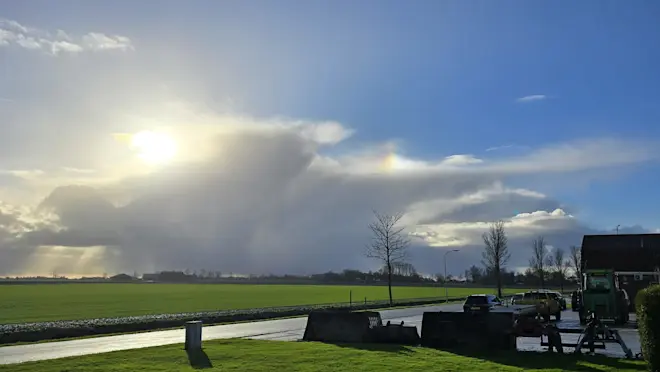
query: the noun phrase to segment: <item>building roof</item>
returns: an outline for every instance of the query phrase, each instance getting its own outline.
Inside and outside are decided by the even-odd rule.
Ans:
[[[133,278],[133,277],[127,274],[121,273],[110,277],[111,280],[132,280]]]
[[[618,271],[653,271],[658,266],[660,266],[660,234],[615,234],[611,235],[585,235],[582,244],[582,264],[583,270],[594,269],[612,269]]]

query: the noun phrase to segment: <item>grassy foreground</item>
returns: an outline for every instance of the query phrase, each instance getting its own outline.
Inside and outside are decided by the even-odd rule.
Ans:
[[[369,300],[383,300],[388,298],[387,287],[381,286],[270,285],[227,284],[37,284],[33,285],[5,285],[0,287],[0,324],[63,320],[71,320],[110,317],[221,310],[347,302],[351,291],[354,302],[363,302],[365,297]],[[444,289],[436,287],[395,287],[392,292],[395,299],[438,297],[444,296]],[[492,293],[494,289],[476,288],[448,288],[449,296],[457,297],[477,293]],[[522,291],[514,288],[510,293]]]
[[[488,372],[501,371],[637,371],[646,370],[642,361],[631,361],[602,357],[578,357],[567,355],[532,353],[508,353],[493,355],[459,355],[431,349],[393,345],[330,345],[318,343],[241,340],[223,340],[205,343],[204,352],[196,355],[187,355],[180,345],[176,345],[38,362],[0,366],[0,372],[85,372],[104,371],[108,372],[133,371],[191,371],[204,368],[210,371],[262,371],[266,372],[277,371],[454,371]]]

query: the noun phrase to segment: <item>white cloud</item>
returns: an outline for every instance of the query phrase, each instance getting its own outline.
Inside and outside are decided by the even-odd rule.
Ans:
[[[18,35],[18,36],[15,41],[18,45],[24,48],[29,49],[39,49],[41,48],[41,44],[36,40],[32,37],[27,37],[23,35]]]
[[[97,171],[93,169],[84,169],[72,167],[63,167],[63,170],[73,173],[80,173],[87,174],[94,173]]]
[[[13,31],[2,29],[0,26],[0,46],[7,45],[8,45],[16,39],[16,35]]]
[[[354,134],[354,131],[341,125],[340,123],[334,122],[311,123],[302,122],[298,123],[295,123],[294,126],[299,127],[302,135],[320,144],[334,145],[344,140]]]
[[[49,45],[51,50],[52,54],[57,55],[63,52],[74,53],[83,52],[83,47],[77,44],[72,43],[67,41],[62,40],[60,41],[44,41],[44,45]]]
[[[4,26],[6,29],[22,34],[26,34],[30,32],[30,30],[26,27],[15,21],[11,20],[4,20],[0,19],[0,25]]]
[[[461,154],[459,155],[452,155],[445,158],[442,162],[442,164],[451,165],[456,165],[461,166],[459,165],[478,164],[483,163],[483,160],[477,158],[472,155],[468,154]]]
[[[529,150],[530,148],[531,147],[527,146],[511,144],[509,145],[495,146],[487,148],[485,151],[488,152],[496,151],[509,150],[516,150],[514,149],[523,150]]]
[[[69,35],[69,34],[62,30],[57,30],[56,35],[57,39],[65,41],[72,41],[72,39]]]
[[[511,170],[515,168],[519,171],[531,171],[535,169],[542,169],[546,172],[569,172],[606,167],[621,166],[648,161],[657,160],[660,155],[656,149],[657,144],[653,141],[606,138],[599,138],[586,140],[575,140],[570,142],[548,146],[534,151],[523,157],[517,158],[511,158],[502,165]]]
[[[8,173],[20,178],[31,179],[42,176],[46,173],[42,170],[38,169],[32,169],[30,170],[16,170],[0,171],[0,173]]]
[[[516,101],[522,103],[528,102],[539,101],[544,100],[548,98],[548,96],[539,94],[535,94],[537,95],[530,95],[518,98]]]
[[[84,35],[82,39],[84,44],[91,50],[108,50],[115,49],[126,50],[133,49],[132,43],[130,39],[126,37],[117,35],[111,36],[100,33],[93,32],[86,35]]]
[[[307,273],[348,268],[373,268],[374,262],[363,257],[361,248],[368,237],[367,225],[373,208],[386,212],[404,211],[407,228],[416,238],[412,262],[423,272],[436,272],[445,247],[458,247],[461,251],[452,257],[452,264],[461,269],[480,262],[481,236],[492,220],[506,219],[512,254],[511,268],[526,265],[532,237],[542,233],[554,248],[579,244],[582,234],[595,231],[570,213],[570,208],[538,191],[507,185],[508,178],[542,175],[551,178],[571,172],[630,165],[656,160],[658,147],[638,140],[598,139],[548,146],[524,155],[494,159],[478,159],[471,155],[446,156],[439,159],[413,159],[399,154],[393,145],[326,154],[323,149],[339,143],[353,131],[336,122],[307,122],[220,116],[178,107],[172,120],[186,122],[185,126],[163,126],[178,140],[183,158],[167,167],[136,172],[121,161],[120,146],[102,149],[113,153],[111,163],[92,172],[76,167],[61,167],[59,171],[11,171],[4,174],[34,187],[50,188],[48,197],[36,208],[19,207],[3,218],[13,221],[48,212],[46,223],[18,224],[22,230],[0,228],[0,274],[56,270],[60,272],[89,272],[90,267],[108,272],[165,269],[211,269],[247,273],[289,272]],[[144,124],[161,121],[155,116],[134,121]],[[112,164],[125,173],[106,173]],[[83,255],[88,246],[92,256]],[[70,259],[53,259],[62,254]]]
[[[57,30],[54,34],[32,27],[27,27],[15,21],[11,20],[0,19],[0,46],[5,46],[14,45],[31,50],[43,50],[57,56],[62,53],[78,53],[86,50],[93,51],[100,51],[117,49],[120,50],[130,50],[134,49],[132,42],[128,37],[116,35],[107,35],[102,33],[94,32],[89,33],[79,38],[70,35],[66,32],[62,30]]]

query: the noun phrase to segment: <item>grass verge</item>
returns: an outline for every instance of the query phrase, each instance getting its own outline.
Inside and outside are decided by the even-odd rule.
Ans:
[[[0,285],[0,324],[107,318],[117,317],[227,310],[349,302],[350,295],[355,304],[363,303],[365,298],[369,301],[388,299],[387,286],[292,285],[209,284],[208,284],[37,284],[33,285]],[[413,287],[397,286],[392,289],[395,300],[418,298],[445,297],[444,289],[440,287]],[[494,289],[484,288],[448,288],[449,297],[463,297],[476,293],[492,293]],[[510,289],[509,293],[522,291],[522,289]]]
[[[198,353],[186,353],[180,345],[175,345],[28,363],[8,365],[0,365],[0,372],[91,372],[150,371],[154,372],[175,371],[192,371],[198,369],[206,369],[210,371],[301,371],[394,371],[399,372],[404,370],[493,372],[498,371],[619,371],[625,372],[646,370],[642,361],[631,361],[597,356],[593,357],[526,352],[489,354],[457,354],[419,347],[405,347],[397,345],[331,345],[318,343],[245,340],[223,340],[207,342],[203,351]]]

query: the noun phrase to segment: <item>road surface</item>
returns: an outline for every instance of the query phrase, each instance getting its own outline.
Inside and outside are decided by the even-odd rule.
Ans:
[[[75,340],[0,347],[0,364],[10,364],[116,351],[183,343],[185,335],[184,329],[171,330],[81,339]],[[203,340],[234,338],[291,341],[301,340],[306,324],[306,317],[294,318],[212,326],[203,327]],[[405,308],[381,311],[382,321],[403,322],[407,325],[414,325],[421,331],[422,314],[426,311],[463,311],[460,304]],[[621,334],[633,353],[638,353],[640,349],[637,330],[630,327],[619,330]],[[536,338],[518,338],[518,350],[541,351],[540,340]],[[563,319],[558,325],[565,328],[580,328],[577,314],[569,310],[563,312]],[[608,345],[608,350],[600,351],[613,356],[624,356],[617,344]],[[574,342],[579,335],[561,335],[565,342]]]

